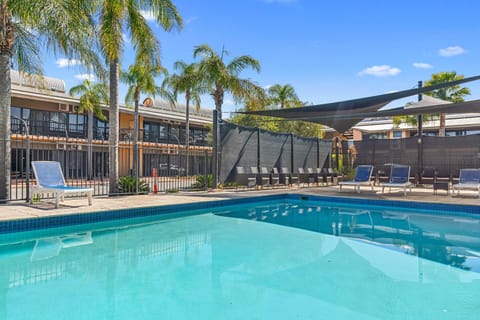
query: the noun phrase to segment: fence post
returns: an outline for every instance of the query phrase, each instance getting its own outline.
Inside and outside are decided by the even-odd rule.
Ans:
[[[417,167],[418,183],[421,184],[422,182],[423,160],[423,115],[419,114],[417,119],[418,123],[418,128],[417,132],[418,138],[417,143],[418,145],[417,150],[418,154]],[[423,97],[421,93],[419,93],[418,96],[418,101],[421,101]],[[420,89],[423,85],[422,81],[418,81],[418,86]]]
[[[257,128],[257,162],[256,164],[258,169],[260,167],[261,161],[261,147],[260,132],[260,128]]]
[[[31,148],[30,144],[30,140],[28,128],[27,124],[25,122],[27,138],[26,159],[26,202],[28,203],[30,200],[30,171],[31,173],[30,166],[30,148]]]
[[[204,161],[204,175],[205,179],[204,180],[205,190],[208,190],[208,150],[205,150],[204,153],[205,158]]]
[[[290,174],[293,174],[294,172],[294,144],[293,140],[294,136],[292,132],[290,135],[291,142],[290,163]]]

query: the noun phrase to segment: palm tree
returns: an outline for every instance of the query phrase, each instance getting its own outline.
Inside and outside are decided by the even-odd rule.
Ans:
[[[93,133],[93,113],[101,120],[105,120],[106,118],[102,111],[102,105],[106,105],[108,102],[108,87],[103,83],[97,83],[93,84],[90,80],[86,79],[80,84],[71,88],[69,91],[70,96],[80,95],[79,104],[79,112],[88,111],[88,142],[87,155],[88,159],[87,162],[88,166],[87,169],[88,179],[92,179],[93,175],[93,157],[92,153],[93,151],[92,147]]]
[[[265,94],[263,89],[248,79],[243,79],[238,77],[239,73],[248,67],[258,72],[260,71],[260,62],[248,55],[238,56],[225,65],[224,56],[229,54],[223,48],[220,54],[219,54],[206,44],[195,47],[194,52],[194,58],[202,57],[199,63],[199,72],[203,85],[207,88],[214,100],[217,117],[217,122],[214,118],[213,129],[213,187],[216,188],[219,168],[219,155],[221,151],[219,141],[219,130],[218,123],[222,118],[222,108],[225,93],[230,93],[236,102],[240,102],[252,97],[257,97],[260,99],[264,99]]]
[[[466,95],[470,95],[470,90],[466,87],[462,87],[459,85],[457,85],[436,90],[426,93],[426,95],[429,95],[435,98],[441,99],[446,101],[450,101],[454,103],[463,102]],[[425,82],[425,86],[430,86],[434,85],[463,79],[465,77],[462,75],[457,75],[456,71],[452,71],[450,72],[443,72],[432,74],[431,79]],[[445,123],[446,117],[444,113],[440,113],[439,117],[440,119],[439,132],[439,136],[445,136]]]
[[[281,110],[282,109],[301,106],[302,104],[297,95],[294,88],[289,84],[283,85],[283,86],[279,84],[275,84],[268,89],[269,97],[271,101],[274,105],[279,105]]]
[[[130,36],[134,49],[150,53],[154,60],[150,62],[152,66],[160,66],[160,49],[159,44],[146,20],[141,14],[141,10],[147,10],[155,17],[156,21],[164,30],[169,31],[176,27],[182,27],[183,22],[173,2],[169,0],[104,0],[101,4],[99,17],[100,31],[99,39],[104,54],[109,64],[110,103],[109,118],[109,143],[110,147],[109,156],[109,194],[118,194],[118,186],[119,172],[118,168],[119,120],[118,90],[119,70],[119,62],[122,55],[124,42],[122,34],[125,29]]]
[[[162,75],[167,76],[168,74],[166,70],[160,66],[153,66],[148,63],[148,58],[147,60],[137,57],[136,64],[130,66],[128,71],[120,73],[121,81],[129,86],[125,100],[127,104],[134,102],[134,121],[133,144],[133,167],[136,179],[136,192],[138,192],[139,172],[139,151],[138,147],[139,127],[139,104],[141,92],[152,96],[160,96],[168,99],[173,106],[174,100],[173,95],[163,88],[156,86],[154,79]]]
[[[86,79],[79,85],[72,87],[69,91],[70,96],[80,96],[79,103],[79,108],[78,112],[88,111],[94,113],[100,120],[105,120],[106,118],[102,110],[102,105],[106,105],[108,102],[108,90],[107,86],[103,83],[92,83],[90,80]]]
[[[186,158],[186,175],[189,176],[189,143],[190,139],[189,124],[190,121],[189,116],[189,107],[191,99],[195,104],[196,110],[199,111],[201,102],[200,95],[207,92],[200,85],[200,81],[196,63],[187,64],[183,61],[178,61],[174,63],[174,69],[180,72],[171,76],[168,80],[168,85],[173,88],[173,93],[176,101],[178,93],[185,93],[186,115],[186,132],[185,136]]]
[[[11,157],[10,132],[11,84],[10,68],[13,67],[24,73],[40,74],[42,69],[40,51],[41,47],[49,49],[57,55],[64,55],[70,58],[78,58],[87,65],[93,66],[99,74],[102,66],[91,49],[95,47],[91,42],[94,30],[93,26],[90,2],[74,0],[43,0],[29,1],[11,0],[9,1],[1,1],[0,6],[0,141],[0,156],[3,160],[0,165],[0,201],[5,201],[9,199],[10,181],[10,161]]]

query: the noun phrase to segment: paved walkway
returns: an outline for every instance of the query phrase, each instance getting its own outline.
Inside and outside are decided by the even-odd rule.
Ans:
[[[426,188],[414,188],[404,198],[402,190],[393,190],[382,195],[377,187],[374,191],[364,187],[359,195],[346,187],[341,194],[336,186],[327,187],[289,188],[253,191],[253,190],[203,192],[199,193],[190,192],[173,194],[168,194],[108,197],[97,197],[93,199],[93,205],[89,207],[86,197],[78,198],[67,198],[56,210],[53,201],[45,200],[35,204],[27,204],[23,202],[14,202],[0,206],[0,220],[11,220],[58,215],[63,215],[120,209],[179,204],[217,200],[223,200],[241,197],[251,197],[259,195],[290,193],[347,197],[357,197],[375,199],[411,201],[439,203],[445,203],[475,205],[480,205],[480,200],[474,192],[465,191],[459,196],[446,195],[445,191],[439,191],[439,195],[433,195],[432,189]]]

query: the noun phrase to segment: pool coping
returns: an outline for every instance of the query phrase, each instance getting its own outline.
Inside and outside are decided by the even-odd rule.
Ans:
[[[279,193],[281,194],[263,195],[197,202],[178,204],[157,205],[151,206],[132,208],[110,210],[73,214],[62,214],[51,216],[37,217],[0,221],[0,234],[11,234],[11,233],[50,229],[60,227],[127,219],[169,214],[181,211],[198,210],[209,208],[216,208],[251,202],[253,198],[256,201],[267,201],[279,199],[308,200],[312,200],[326,202],[337,202],[352,204],[367,204],[371,206],[384,207],[404,208],[435,211],[446,211],[453,213],[480,214],[480,206],[474,205],[421,202],[415,202],[396,200],[389,200],[362,198],[321,195],[315,195],[300,193]]]

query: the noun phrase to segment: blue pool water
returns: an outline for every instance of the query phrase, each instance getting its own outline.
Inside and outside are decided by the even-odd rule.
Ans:
[[[335,319],[478,319],[480,284],[480,220],[478,215],[459,211],[430,211],[423,208],[396,208],[385,203],[357,203],[325,201],[321,198],[304,201],[297,198],[284,197],[239,203],[186,212],[176,212],[174,207],[160,216],[151,216],[6,234],[0,235],[0,319]]]

